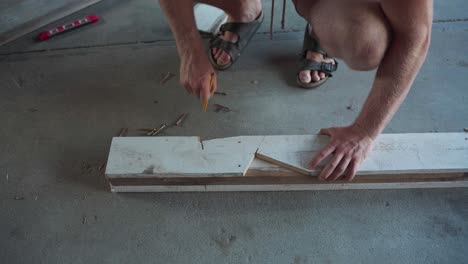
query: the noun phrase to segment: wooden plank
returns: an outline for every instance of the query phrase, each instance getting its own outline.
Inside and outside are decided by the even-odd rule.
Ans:
[[[112,178],[108,181],[115,186],[136,185],[236,185],[269,184],[328,184],[331,182],[321,181],[317,177],[313,177],[299,174],[295,176],[247,176],[229,177],[199,177],[195,178],[179,177],[163,178],[159,177],[147,178]],[[367,183],[390,182],[406,182],[441,181],[445,181],[464,180],[467,176],[462,173],[446,173],[442,174],[437,173],[433,174],[407,174],[385,175],[360,175],[351,183]],[[349,183],[349,182],[342,180],[337,181],[337,183]]]
[[[468,142],[466,133],[410,133],[408,134],[384,134],[378,137],[374,147],[369,156],[359,168],[358,173],[362,175],[375,174],[414,173],[437,172],[464,172],[468,167]],[[266,136],[256,154],[258,158],[298,172],[305,175],[317,175],[317,171],[308,169],[306,164],[328,143],[328,137],[315,135],[289,135],[287,136]]]
[[[417,188],[466,187],[468,164],[468,135],[464,133],[431,133],[426,134],[389,134],[379,137],[369,158],[371,162],[364,167],[353,182],[321,182],[308,171],[305,176],[301,163],[309,160],[315,152],[327,143],[328,138],[321,136],[248,136],[217,139],[200,142],[198,137],[144,137],[140,138],[122,137],[113,139],[106,172],[106,176],[114,191],[136,191],[140,190],[157,191],[200,191],[207,190],[220,191],[224,190],[241,191],[243,185],[248,190],[312,190],[378,188]],[[257,159],[252,160],[256,151],[287,164],[295,170]],[[281,155],[280,148],[289,155]]]
[[[39,17],[23,23],[0,35],[0,46],[10,42],[20,37],[25,35],[53,22],[76,12],[99,2],[103,0],[82,0],[74,3],[65,5]]]
[[[113,139],[106,169],[106,175],[108,178],[131,177],[183,177],[216,176],[220,177],[235,176],[240,176],[244,175],[253,159],[254,154],[262,139],[261,137],[252,136],[252,137],[245,136],[243,137],[236,137],[210,140],[202,143],[198,137],[115,137]]]
[[[441,182],[437,181],[431,182],[415,182],[369,183],[348,184],[344,183],[336,184],[282,184],[260,185],[174,185],[170,186],[158,185],[134,186],[111,186],[111,192],[207,192],[246,191],[312,191],[335,190],[358,190],[381,189],[411,189],[422,188],[426,189],[431,188],[464,188],[468,187],[468,181],[464,180],[465,181],[453,181]]]

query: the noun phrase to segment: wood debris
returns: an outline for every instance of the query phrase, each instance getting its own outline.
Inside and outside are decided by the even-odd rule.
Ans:
[[[222,111],[223,112],[230,112],[231,110],[230,108],[219,104],[214,104],[215,108],[216,108],[215,111],[218,112]]]
[[[102,171],[106,164],[106,162],[103,163],[98,167],[98,171]]]
[[[82,220],[82,224],[84,224],[88,223],[88,220],[86,215],[83,215]]]
[[[128,128],[121,128],[120,132],[118,133],[118,137],[124,137],[126,136],[128,132]]]
[[[158,128],[153,129],[145,135],[150,136],[156,136],[166,128],[168,127],[166,126],[168,125],[164,124],[162,125]]]
[[[259,84],[259,81],[255,80],[252,80],[251,83],[255,85]]]
[[[181,114],[177,121],[176,120],[175,125],[180,127],[185,119],[188,115],[188,113],[184,113],[182,114]]]
[[[221,95],[225,96],[229,94],[225,92],[214,92],[215,95]]]
[[[9,182],[9,175],[10,174],[6,173],[6,181]]]
[[[139,128],[136,130],[144,132],[149,132],[154,130],[154,128]]]
[[[24,197],[22,196],[16,195],[14,198],[14,200],[24,200]]]
[[[167,72],[165,76],[161,79],[160,84],[161,85],[165,84],[168,80],[175,76],[176,75],[170,72]]]

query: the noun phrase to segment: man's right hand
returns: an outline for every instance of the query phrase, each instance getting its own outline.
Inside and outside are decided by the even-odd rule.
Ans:
[[[215,78],[212,91],[210,93],[210,80],[214,70],[209,60],[199,33],[197,29],[193,9],[193,0],[160,0],[161,7],[166,15],[172,32],[175,38],[180,59],[180,82],[188,92],[203,100],[208,100],[217,87],[216,78]]]
[[[209,99],[217,88],[216,78],[214,78],[213,89],[214,90],[210,91],[210,83],[211,75],[215,72],[202,45],[195,45],[186,50],[181,54],[180,75],[180,81],[187,91],[188,92],[204,101]]]

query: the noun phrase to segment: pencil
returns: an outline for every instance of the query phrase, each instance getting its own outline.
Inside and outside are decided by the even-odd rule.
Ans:
[[[214,81],[214,75],[215,77],[214,73],[211,73],[210,84],[210,93],[214,92],[213,91],[214,85],[213,87]],[[203,111],[206,112],[208,105],[208,100],[205,100],[203,103]]]

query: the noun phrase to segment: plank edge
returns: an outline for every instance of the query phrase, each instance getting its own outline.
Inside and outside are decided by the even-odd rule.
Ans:
[[[110,183],[110,188],[111,192],[224,192],[267,191],[319,191],[342,190],[365,190],[404,189],[414,189],[449,188],[464,188],[468,187],[468,180],[464,180],[460,181],[452,181],[442,182],[438,181],[428,182],[380,183],[368,183],[317,184],[281,184],[259,185],[182,185],[163,186],[159,185],[143,186],[112,186]]]

